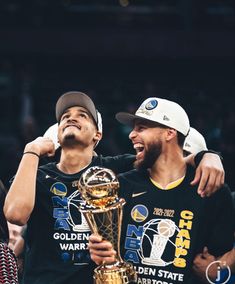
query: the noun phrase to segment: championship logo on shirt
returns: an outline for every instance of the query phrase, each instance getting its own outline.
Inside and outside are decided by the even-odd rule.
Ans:
[[[192,226],[193,212],[186,210],[181,211],[178,227],[171,219],[164,218],[152,219],[143,225],[137,226],[133,224],[128,224],[126,233],[125,246],[126,251],[124,257],[126,261],[130,261],[137,264],[142,264],[159,267],[164,267],[171,264],[176,267],[184,268],[187,264],[186,260],[189,248],[190,248],[190,233]],[[144,206],[137,205],[132,209],[131,215],[133,219],[141,220],[145,215],[143,213]]]
[[[172,243],[170,238],[174,235],[177,230],[178,229],[173,221],[169,219],[157,219],[151,220],[145,224],[144,228],[144,232],[142,240],[143,245],[140,252],[143,264],[146,264],[156,266],[166,266],[173,262],[169,259],[164,260],[163,254],[168,244],[169,243],[170,247]],[[144,251],[143,247],[146,247],[146,245],[150,245],[150,251]],[[148,244],[145,243],[148,242]]]
[[[51,186],[50,191],[51,192],[56,195],[59,196],[66,196],[67,192],[67,187],[65,186],[66,185],[60,182],[57,182],[55,183]]]
[[[83,202],[80,195],[79,191],[78,190],[68,197],[68,209],[69,217],[68,221],[71,226],[72,226],[73,230],[73,231],[82,232],[90,232],[90,229],[86,220],[83,214],[78,209],[81,202]]]
[[[139,204],[134,207],[133,208],[131,212],[131,216],[133,220],[137,222],[141,222],[145,221],[148,216],[149,213],[147,207],[143,205]]]

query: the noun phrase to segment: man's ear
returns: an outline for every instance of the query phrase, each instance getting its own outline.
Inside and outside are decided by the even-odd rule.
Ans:
[[[95,146],[102,138],[102,133],[99,131],[97,131],[93,139],[95,142]]]
[[[166,134],[166,141],[170,141],[171,140],[175,137],[177,136],[177,131],[175,129],[171,128],[167,128],[166,131],[167,129]]]

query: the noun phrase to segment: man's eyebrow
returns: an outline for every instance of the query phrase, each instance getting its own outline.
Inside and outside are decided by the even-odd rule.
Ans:
[[[86,110],[80,109],[78,109],[78,112],[86,113],[88,114],[90,113]]]
[[[67,109],[63,112],[62,116],[70,111],[68,110],[70,109]]]
[[[78,109],[77,112],[87,114],[89,118],[90,116],[92,118],[91,114],[89,113],[90,112],[84,109]]]

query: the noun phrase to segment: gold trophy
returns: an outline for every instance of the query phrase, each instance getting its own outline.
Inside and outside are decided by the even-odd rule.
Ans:
[[[136,282],[136,273],[132,265],[123,261],[120,255],[120,244],[121,228],[123,213],[123,205],[125,204],[125,200],[121,198],[118,198],[117,191],[119,187],[119,183],[115,174],[110,169],[98,167],[90,167],[87,171],[83,173],[79,181],[78,187],[84,202],[82,202],[79,209],[84,215],[92,233],[99,234],[103,239],[111,242],[117,253],[116,260],[114,263],[108,264],[103,264],[99,266],[94,270],[94,274],[93,276],[95,284],[123,284]]]

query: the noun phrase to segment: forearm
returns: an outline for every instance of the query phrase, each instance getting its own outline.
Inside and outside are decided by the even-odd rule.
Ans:
[[[34,207],[35,202],[36,182],[37,171],[38,167],[39,159],[36,155],[30,154],[25,154],[22,158],[16,175],[7,195],[4,206],[4,213],[8,221],[15,224],[22,225],[26,224],[31,213]],[[25,151],[29,151],[26,147]]]

